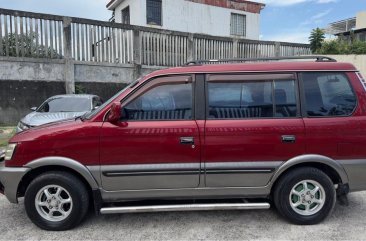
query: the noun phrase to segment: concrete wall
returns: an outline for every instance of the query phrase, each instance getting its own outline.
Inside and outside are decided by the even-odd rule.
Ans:
[[[40,81],[16,80],[0,80],[0,125],[15,125],[20,118],[31,111],[30,110],[31,107],[40,105],[47,97],[54,95],[61,94],[65,93],[65,86],[64,82],[54,81],[48,81],[44,80]]]
[[[259,40],[260,14],[252,13],[238,10],[219,7],[182,0],[162,0],[162,22],[163,26],[147,25],[146,22],[146,0],[124,0],[115,10],[115,21],[120,24],[121,20],[121,10],[130,5],[130,23],[134,25],[159,28],[185,32],[206,34],[216,36],[230,37],[230,29],[231,13],[245,14],[247,23],[246,38],[255,40]]]
[[[0,125],[14,125],[25,115],[30,112],[31,107],[38,106],[45,100],[51,96],[66,93],[65,84],[65,60],[37,59],[4,57],[0,57]],[[134,79],[136,74],[133,65],[127,65],[104,63],[96,63],[74,62],[72,65],[76,89],[84,93],[95,94],[101,96],[104,100],[108,99]],[[142,67],[141,74],[145,75],[159,68]]]
[[[361,11],[363,12],[358,12],[356,18],[356,30],[359,29],[366,28],[366,11]]]
[[[365,79],[366,77],[366,55],[326,55],[328,56],[335,59],[339,62],[346,62],[351,63],[361,72]]]

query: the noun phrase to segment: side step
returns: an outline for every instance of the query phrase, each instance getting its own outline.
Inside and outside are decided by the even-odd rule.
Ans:
[[[270,203],[218,203],[216,204],[189,204],[167,205],[161,205],[139,206],[135,206],[113,207],[109,207],[101,208],[100,213],[103,214],[132,213],[155,212],[180,211],[197,211],[220,210],[238,210],[261,209],[270,209]]]

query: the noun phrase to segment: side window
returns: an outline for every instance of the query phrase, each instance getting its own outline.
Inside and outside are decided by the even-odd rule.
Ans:
[[[275,80],[274,83],[274,88],[275,110],[275,116],[278,117],[296,117],[297,113],[296,92],[296,88],[295,81],[293,80]]]
[[[192,119],[192,84],[188,83],[189,84],[173,84],[157,86],[138,97],[128,104],[124,109],[125,113],[124,114],[126,120],[188,120]]]
[[[295,80],[269,80],[267,81],[249,81],[234,83],[209,83],[208,86],[209,98],[208,102],[209,108],[209,119],[231,119],[254,118],[288,117],[295,117],[297,113],[296,97],[295,90]]]
[[[320,116],[320,117],[333,116],[348,116],[352,114],[357,104],[356,97],[346,75],[339,73],[302,73],[302,79],[304,88],[306,109],[307,115],[311,117],[315,117]]]
[[[101,99],[97,97],[93,97],[93,104],[92,102],[93,106],[93,109],[95,109],[101,106],[103,103]]]

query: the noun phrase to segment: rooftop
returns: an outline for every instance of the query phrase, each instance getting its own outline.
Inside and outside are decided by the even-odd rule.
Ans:
[[[258,13],[265,7],[265,4],[257,2],[244,0],[185,0],[191,2],[209,5],[219,7],[234,9],[247,12]],[[121,3],[126,0],[110,0],[106,6],[108,10],[113,10]]]
[[[358,30],[366,28],[366,11],[361,11],[356,14],[356,17],[354,17],[338,21],[331,23],[324,29],[325,33],[329,34],[338,35],[349,32],[353,30]]]
[[[360,29],[353,30],[351,31],[343,32],[335,34],[335,35],[340,36],[340,35],[347,36],[351,34],[351,32],[356,33],[354,34],[360,33],[364,33],[366,32],[366,28],[362,28]]]
[[[356,26],[356,17],[352,17],[354,18],[350,18],[338,21],[331,23],[324,29],[327,34],[334,34],[334,35],[349,31],[355,28]]]

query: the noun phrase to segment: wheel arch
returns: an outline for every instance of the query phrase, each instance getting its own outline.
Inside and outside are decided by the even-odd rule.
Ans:
[[[72,159],[63,157],[48,157],[44,158],[37,159],[25,165],[25,166],[31,169],[24,176],[18,186],[18,194],[24,195],[25,191],[33,178],[43,173],[51,171],[65,171],[69,172],[73,174],[77,177],[86,185],[89,190],[94,190],[99,188],[98,184],[87,167],[76,161]]]
[[[319,169],[329,176],[335,184],[339,183],[346,184],[348,183],[348,177],[346,172],[341,164],[330,158],[322,155],[310,154],[312,155],[304,155],[293,158],[289,160],[280,166],[275,173],[271,179],[271,189],[276,186],[276,184],[281,177],[285,174],[294,169],[300,167],[314,167]]]

